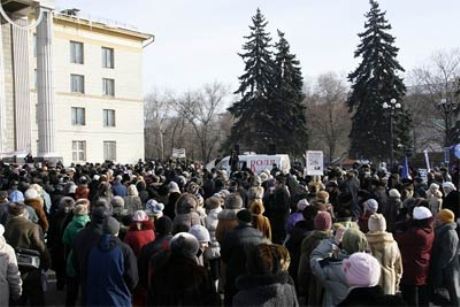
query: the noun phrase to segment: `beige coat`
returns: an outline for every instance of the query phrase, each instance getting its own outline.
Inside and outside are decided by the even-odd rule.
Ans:
[[[372,254],[379,262],[382,268],[382,272],[380,282],[385,294],[390,295],[394,295],[399,289],[400,280],[402,276],[402,260],[399,248],[391,233],[378,231],[380,232],[370,232],[366,234]]]
[[[9,306],[9,298],[11,297],[15,300],[19,298],[22,292],[22,282],[20,274],[18,269],[16,256],[14,250],[11,246],[7,244],[4,237],[0,234],[0,306]]]

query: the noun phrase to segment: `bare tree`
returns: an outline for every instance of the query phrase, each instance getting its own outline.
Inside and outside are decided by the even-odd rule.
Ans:
[[[348,136],[351,126],[351,120],[345,104],[347,91],[343,81],[334,73],[327,73],[318,77],[316,84],[306,96],[307,110],[307,118],[309,123],[310,139],[310,147],[323,150],[329,158],[329,162],[346,154],[349,146]]]
[[[199,143],[200,156],[203,161],[208,162],[215,151],[222,137],[221,129],[219,129],[219,114],[223,110],[226,96],[228,92],[227,88],[220,83],[214,82],[215,83],[206,85],[199,91],[185,93],[181,98],[174,100],[175,109],[179,117],[185,119],[192,128]]]
[[[428,121],[428,124],[432,130],[431,135],[419,137],[432,141],[437,141],[442,146],[448,146],[452,142],[453,136],[451,135],[455,124],[455,114],[459,107],[459,100],[456,94],[458,90],[458,81],[460,77],[460,50],[455,49],[448,51],[439,51],[432,55],[428,63],[421,67],[416,68],[411,72],[410,77],[412,85],[409,89],[409,93],[412,99],[409,105],[412,110],[414,118],[414,123],[418,125]]]

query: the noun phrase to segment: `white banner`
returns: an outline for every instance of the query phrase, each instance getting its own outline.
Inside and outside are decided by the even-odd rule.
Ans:
[[[430,163],[429,159],[428,150],[425,149],[423,152],[424,152],[425,161],[426,163],[426,167],[429,173],[430,169],[431,171]]]
[[[324,156],[322,151],[307,151],[306,154],[306,174],[310,176],[322,176],[324,173]]]
[[[186,153],[185,148],[173,148],[172,157],[173,158],[184,158],[185,160],[186,156]]]

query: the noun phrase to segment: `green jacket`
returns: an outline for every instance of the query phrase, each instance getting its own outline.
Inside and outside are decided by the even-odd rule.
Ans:
[[[77,235],[86,225],[90,221],[90,217],[87,215],[75,215],[72,220],[66,228],[63,235],[62,241],[68,250],[73,246],[73,244],[75,239]],[[69,277],[73,277],[77,275],[72,264],[73,259],[74,255],[73,250],[71,250],[67,256],[66,263],[66,272]]]

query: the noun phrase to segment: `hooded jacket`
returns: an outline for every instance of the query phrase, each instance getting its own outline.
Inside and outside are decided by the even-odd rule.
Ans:
[[[5,238],[0,233],[0,301],[0,306],[9,306],[9,298],[18,299],[22,292],[22,282],[20,273],[19,273],[16,256],[14,250],[11,246],[7,244]]]
[[[131,306],[131,292],[137,284],[138,280],[137,260],[131,248],[112,235],[104,234],[100,239],[97,245],[93,246],[88,255],[87,264],[86,287],[86,299],[85,301],[87,306]]]
[[[434,231],[432,226],[433,218],[417,221],[413,220],[408,230],[402,233],[396,234],[395,237],[401,251],[404,273],[401,281],[401,285],[423,286],[427,284],[432,248],[434,240]]]
[[[398,292],[400,280],[402,276],[402,260],[399,248],[391,233],[378,231],[379,232],[369,232],[366,234],[369,246],[374,257],[378,260],[381,265],[382,271],[379,284],[383,289],[385,295],[393,295]]]

